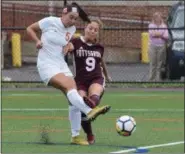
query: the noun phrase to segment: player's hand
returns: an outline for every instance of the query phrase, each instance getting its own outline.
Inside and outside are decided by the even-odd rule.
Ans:
[[[154,36],[158,38],[162,37],[161,36],[161,33],[159,32],[155,32],[155,35]]]
[[[111,82],[112,80],[113,79],[109,76],[106,78],[107,82]]]
[[[37,49],[41,49],[43,46],[43,44],[40,40],[36,42],[36,47]]]
[[[68,52],[69,52],[73,50],[73,48],[74,48],[72,43],[68,43],[67,45],[63,47],[63,52],[65,56]]]

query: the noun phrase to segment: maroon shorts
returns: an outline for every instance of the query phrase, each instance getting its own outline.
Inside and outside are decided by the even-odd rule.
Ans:
[[[105,79],[102,77],[98,77],[96,78],[85,80],[79,80],[75,79],[77,85],[77,89],[80,90],[86,91],[87,92],[89,88],[92,84],[97,83],[103,86],[104,89],[105,85]]]

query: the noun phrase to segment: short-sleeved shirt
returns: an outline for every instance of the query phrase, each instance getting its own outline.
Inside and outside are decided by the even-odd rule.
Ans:
[[[104,52],[104,48],[102,45],[98,44],[90,44],[86,43],[82,36],[80,38],[76,38],[71,40],[71,41],[73,44],[74,48],[73,52],[74,56],[75,68],[75,80],[78,81],[88,81],[92,79],[92,80],[96,78],[103,77],[103,74],[101,65],[101,61],[103,57]]]
[[[62,18],[50,16],[52,17],[47,17],[43,19],[38,22],[41,30],[42,31],[41,40],[43,44],[43,46],[39,51],[37,65],[41,65],[50,63],[59,65],[58,64],[62,65],[62,67],[66,67],[67,65],[64,59],[63,48],[70,40],[76,30],[75,26],[72,26],[68,28],[66,28],[63,24],[61,20],[61,19]]]

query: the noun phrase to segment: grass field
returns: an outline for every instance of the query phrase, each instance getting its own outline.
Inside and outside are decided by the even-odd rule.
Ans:
[[[93,123],[94,132],[96,136],[96,143],[91,146],[80,146],[70,145],[70,127],[68,119],[68,105],[65,97],[58,92],[54,91],[33,91],[29,92],[25,91],[11,91],[7,92],[2,92],[2,153],[115,153],[140,152],[137,148],[143,149],[147,152],[160,153],[158,152],[173,153],[184,153],[184,92],[151,91],[145,92],[140,91],[122,92],[106,92],[102,100],[101,104],[108,104],[112,106],[111,110],[108,114],[101,116],[95,121]],[[137,128],[133,135],[129,137],[123,137],[118,135],[115,130],[115,119],[122,115],[132,115],[136,120],[137,124]],[[40,128],[46,126],[49,138],[49,144],[43,144],[41,140]],[[82,131],[82,136],[85,136]]]

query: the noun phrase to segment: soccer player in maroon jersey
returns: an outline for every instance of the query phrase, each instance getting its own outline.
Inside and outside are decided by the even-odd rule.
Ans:
[[[103,60],[104,51],[104,47],[98,43],[98,39],[100,30],[102,28],[102,24],[100,20],[91,20],[91,22],[87,24],[84,31],[84,35],[77,38],[72,39],[67,48],[66,47],[66,52],[72,52],[74,56],[75,72],[76,74],[75,79],[77,86],[79,94],[84,98],[87,103],[89,98],[89,100],[91,100],[89,105],[93,108],[97,106],[100,102],[100,100],[103,94],[105,85],[105,78],[107,81],[111,81],[111,79],[108,75],[107,71],[106,66]],[[86,120],[86,115],[82,113],[82,122],[81,124],[84,131],[87,135],[87,139],[89,143],[89,144],[93,144],[95,142],[95,138],[92,131],[91,122]]]

